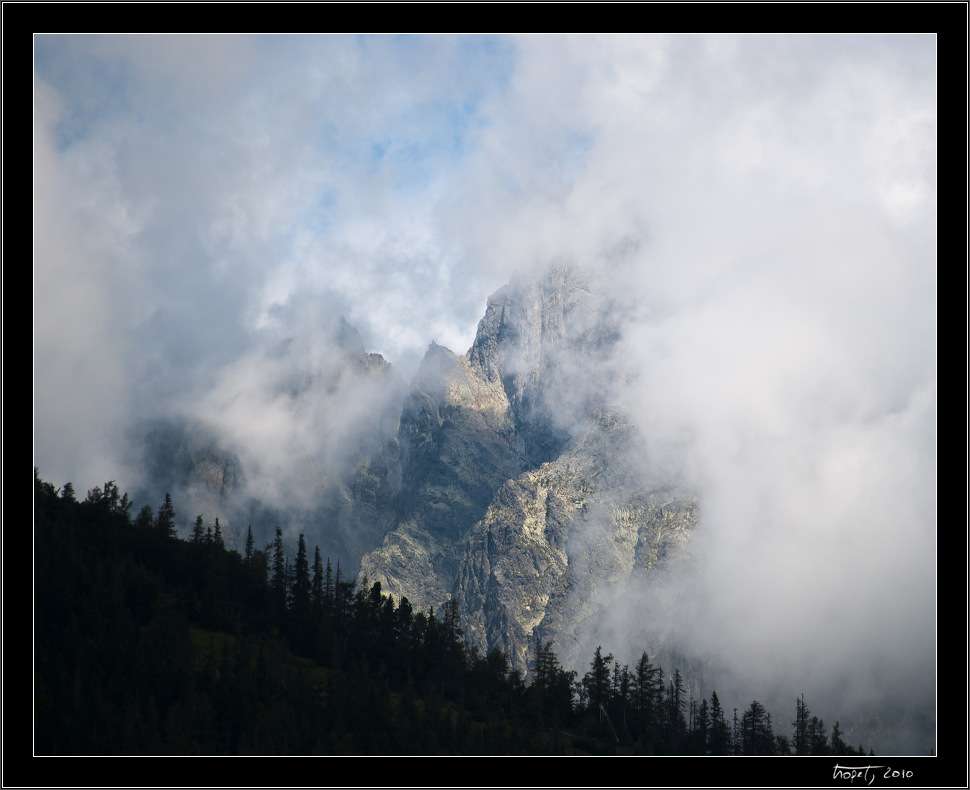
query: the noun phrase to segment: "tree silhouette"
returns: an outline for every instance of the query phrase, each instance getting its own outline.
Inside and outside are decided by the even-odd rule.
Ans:
[[[170,493],[166,493],[164,503],[159,509],[155,527],[158,536],[165,539],[177,539],[177,533],[175,523],[175,512]]]

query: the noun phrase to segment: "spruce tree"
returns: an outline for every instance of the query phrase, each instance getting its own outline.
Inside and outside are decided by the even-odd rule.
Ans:
[[[130,524],[131,520],[131,510],[133,506],[133,502],[128,495],[126,491],[122,497],[117,508],[116,512],[124,518],[126,522]]]
[[[591,663],[591,670],[584,675],[582,682],[588,703],[588,711],[600,717],[610,697],[611,689],[611,676],[610,665],[613,659],[612,653],[603,657],[601,646],[595,649],[593,661]]]
[[[747,756],[764,756],[773,754],[775,747],[775,739],[772,731],[770,717],[763,705],[757,701],[753,701],[741,717],[741,753]]]
[[[686,708],[686,694],[679,668],[675,672],[668,689],[668,736],[671,753],[676,754],[680,752],[686,730],[685,712]]]
[[[708,704],[706,698],[701,700],[694,723],[693,733],[698,749],[699,754],[704,755],[709,754],[709,735],[711,727],[711,719]]]
[[[324,582],[324,598],[328,608],[332,609],[335,597],[335,592],[333,572],[329,555],[328,557],[325,573]]]
[[[135,527],[145,532],[149,532],[153,531],[155,522],[153,511],[150,505],[147,504],[142,507],[137,516],[134,523]]]
[[[167,539],[176,539],[177,535],[175,523],[175,512],[170,493],[166,493],[163,505],[159,508],[157,520],[155,524],[156,533],[162,538]]]
[[[245,565],[251,572],[255,548],[254,538],[251,525],[249,525],[245,548]]]
[[[316,615],[319,616],[322,612],[324,608],[324,572],[322,562],[322,558],[319,546],[315,546],[313,573],[311,596],[311,602]]]
[[[203,521],[203,516],[199,514],[194,525],[191,538],[191,543],[198,545],[202,543],[204,538]]]
[[[277,525],[273,549],[273,566],[271,583],[274,601],[279,613],[285,612],[287,601],[287,563],[283,547],[282,530]]]
[[[808,732],[809,724],[809,712],[805,704],[803,693],[800,698],[796,698],[796,718],[792,721],[792,725],[794,732],[794,741],[793,745],[795,755],[803,756],[811,754]]]
[[[711,696],[711,718],[709,742],[709,750],[711,755],[720,756],[728,755],[731,751],[731,734],[729,726],[725,720],[723,711],[715,690]]]
[[[641,744],[653,743],[655,734],[657,714],[656,707],[656,678],[659,671],[649,661],[647,653],[643,652],[635,667],[634,694],[637,717],[638,731]]]
[[[829,745],[827,736],[825,730],[824,722],[816,716],[812,716],[808,726],[808,736],[810,752],[813,756],[825,755],[829,754]]]
[[[120,493],[118,488],[114,481],[109,481],[103,485],[103,502],[109,512],[115,513],[119,511],[119,501]]]
[[[842,756],[853,752],[846,743],[842,737],[842,732],[838,721],[834,724],[830,738],[830,754],[837,756]]]
[[[310,610],[311,587],[308,559],[305,538],[301,532],[298,541],[298,548],[292,590],[292,608],[296,617],[304,617]]]

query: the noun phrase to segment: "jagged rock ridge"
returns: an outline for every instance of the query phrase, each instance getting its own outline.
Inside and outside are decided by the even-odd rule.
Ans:
[[[293,448],[285,478],[284,506],[260,495],[259,460],[207,425],[171,422],[153,427],[145,458],[187,511],[221,517],[224,531],[238,540],[252,523],[259,544],[268,542],[279,523],[292,547],[299,532],[352,573],[423,610],[440,610],[449,599],[456,598],[468,642],[484,651],[500,648],[518,669],[528,673],[537,640],[552,642],[566,666],[584,660],[609,605],[683,554],[696,518],[696,500],[671,488],[650,489],[642,481],[636,429],[614,407],[624,360],[614,358],[619,334],[614,307],[578,266],[559,262],[539,279],[517,278],[491,296],[471,347],[462,357],[433,342],[408,388],[398,381],[381,355],[367,353],[358,333],[341,318],[331,328],[330,343],[319,365],[303,359],[308,347],[298,337],[271,351],[272,395],[309,411],[350,403],[356,412],[329,415],[325,425],[344,434]]]
[[[684,549],[697,516],[695,499],[673,490],[645,491],[627,456],[636,430],[611,408],[611,351],[618,335],[608,304],[576,266],[557,265],[539,282],[517,280],[492,295],[470,351],[460,357],[433,343],[412,383],[400,422],[401,485],[394,525],[380,547],[363,556],[360,574],[400,599],[404,595],[419,609],[439,609],[452,596],[458,601],[467,640],[484,651],[500,648],[518,669],[528,672],[536,639],[554,642],[566,663],[584,650],[582,634],[594,630],[598,614],[614,597]]]

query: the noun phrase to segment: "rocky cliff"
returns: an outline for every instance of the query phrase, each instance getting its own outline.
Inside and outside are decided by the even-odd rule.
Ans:
[[[610,355],[617,336],[608,305],[580,269],[559,264],[538,282],[514,281],[491,297],[471,349],[461,357],[433,343],[413,381],[400,421],[401,479],[394,524],[380,547],[363,556],[361,574],[398,598],[405,596],[419,609],[439,609],[452,597],[458,600],[467,641],[483,650],[503,649],[518,669],[528,672],[536,640],[552,641],[566,664],[586,649],[584,633],[592,639],[598,617],[617,595],[683,551],[696,518],[696,501],[674,490],[645,490],[632,470],[629,450],[636,441],[636,430],[609,406],[614,385]]]
[[[589,644],[597,640],[600,623],[610,608],[632,591],[638,595],[650,587],[648,577],[683,557],[696,517],[696,499],[673,489],[643,490],[625,470],[624,445],[636,434],[616,417],[607,417],[557,458],[506,483],[497,493],[483,518],[473,527],[465,543],[454,593],[460,605],[467,641],[483,650],[502,649],[517,667],[528,674],[537,640],[555,643],[559,657],[567,667],[588,658]]]
[[[348,571],[425,611],[457,599],[467,641],[484,651],[501,648],[519,670],[528,673],[537,640],[553,643],[564,665],[575,665],[590,655],[604,615],[617,600],[640,599],[659,569],[683,556],[697,515],[695,499],[674,489],[645,487],[637,431],[615,407],[624,361],[616,358],[618,332],[613,307],[581,268],[559,263],[538,280],[517,278],[491,296],[471,347],[462,357],[433,342],[408,387],[399,381],[381,355],[367,353],[357,332],[341,319],[334,321],[327,342],[314,347],[296,338],[266,352],[257,368],[270,374],[255,399],[244,391],[230,394],[284,413],[309,432],[274,449],[286,464],[267,476],[265,436],[227,420],[235,434],[196,422],[157,423],[149,434],[146,454],[147,478],[173,492],[185,512],[219,516],[232,546],[252,523],[258,544],[269,542],[278,523],[292,549],[298,533]]]

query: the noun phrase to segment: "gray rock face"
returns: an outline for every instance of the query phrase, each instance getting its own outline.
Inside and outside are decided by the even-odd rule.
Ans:
[[[534,466],[557,457],[568,440],[573,422],[596,396],[594,384],[584,373],[589,370],[585,362],[603,359],[615,337],[604,301],[592,291],[588,278],[574,266],[561,264],[553,267],[542,281],[536,282],[515,281],[489,298],[485,316],[480,322],[475,340],[466,357],[477,376],[493,383],[500,383],[505,393],[516,430],[523,442],[528,459]]]
[[[417,609],[440,608],[449,599],[460,559],[461,537],[483,515],[495,491],[508,479],[516,477],[527,465],[522,442],[516,435],[506,395],[500,386],[477,376],[466,360],[441,347],[432,344],[415,377],[401,415],[399,438],[401,453],[401,489],[395,506],[396,522],[379,549],[363,556],[361,572],[371,583],[378,581],[397,598],[406,596]]]
[[[624,445],[631,437],[631,428],[620,423],[599,426],[556,459],[509,482],[497,493],[484,518],[474,526],[467,540],[455,586],[468,642],[483,650],[502,649],[517,668],[528,674],[537,640],[554,643],[565,666],[586,659],[600,619],[615,600],[631,589],[643,589],[645,577],[664,568],[670,559],[682,557],[696,521],[696,499],[675,490],[642,490],[624,472]]]
[[[577,382],[569,369],[583,354],[602,352],[601,321],[597,319],[602,302],[591,294],[586,277],[572,266],[555,266],[541,282],[514,281],[491,297],[471,349],[462,357],[432,343],[415,377],[402,412],[400,432],[402,488],[396,508],[396,522],[380,548],[363,556],[360,573],[397,597],[406,596],[418,609],[439,608],[451,597],[469,530],[483,517],[494,495],[506,482],[558,455],[568,440],[574,406],[564,397]]]
[[[671,490],[645,491],[632,471],[627,451],[636,438],[634,429],[608,407],[613,385],[608,358],[617,335],[607,305],[580,270],[559,264],[539,282],[514,281],[491,297],[472,346],[462,358],[433,343],[412,383],[400,423],[401,484],[394,525],[379,548],[363,556],[361,573],[397,598],[405,596],[419,609],[439,609],[452,597],[458,601],[467,641],[484,651],[502,649],[517,668],[527,673],[536,640],[552,641],[565,664],[586,649],[582,639],[614,597],[683,552],[697,516],[694,499]]]
[[[552,642],[565,666],[587,658],[600,621],[613,602],[683,555],[696,518],[696,501],[675,490],[645,488],[636,462],[637,431],[610,407],[623,363],[612,359],[618,335],[610,305],[580,269],[559,263],[538,281],[517,279],[491,296],[471,348],[462,357],[432,342],[409,387],[397,382],[384,358],[366,352],[357,332],[344,321],[336,321],[325,361],[311,368],[302,360],[308,346],[298,338],[273,351],[280,373],[271,386],[298,411],[320,411],[327,436],[294,449],[274,504],[257,496],[243,473],[253,454],[234,456],[197,426],[176,426],[155,432],[150,456],[167,471],[169,490],[189,495],[188,510],[221,516],[224,529],[253,524],[257,542],[265,543],[278,523],[293,544],[298,531],[348,571],[424,611],[457,599],[467,641],[484,651],[503,649],[516,668],[528,674],[536,641]]]

